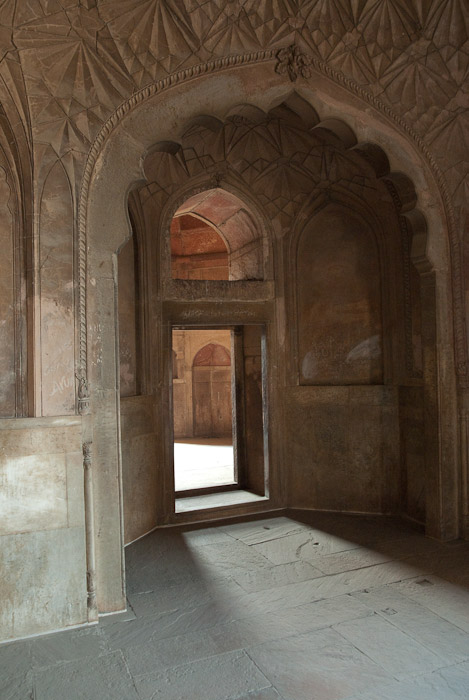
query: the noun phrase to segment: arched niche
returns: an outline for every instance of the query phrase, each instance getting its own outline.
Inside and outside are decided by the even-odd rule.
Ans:
[[[74,315],[75,296],[73,287],[69,280],[73,279],[74,257],[74,245],[73,202],[70,182],[65,169],[61,161],[56,161],[47,174],[41,194],[40,205],[40,232],[38,249],[41,274],[40,297],[41,340],[40,344],[41,364],[41,413],[45,416],[75,414],[75,379],[74,374],[75,352],[75,338]],[[58,237],[57,232],[60,228],[62,235]]]
[[[205,220],[189,214],[182,214],[173,218],[170,230],[171,262],[171,278],[176,279],[182,279],[227,280],[229,275],[228,260],[228,252],[225,242],[216,228]]]
[[[383,378],[382,323],[380,264],[376,240],[369,224],[361,217],[340,204],[329,204],[311,217],[299,237],[296,254],[297,301],[299,371],[299,384],[306,385],[382,384]]]
[[[139,349],[138,345],[140,340],[138,332],[138,255],[135,235],[120,249],[118,257],[118,284],[119,288],[118,303],[119,327],[120,397],[136,396],[139,392]]]
[[[207,223],[217,231],[225,244],[228,256],[228,280],[260,280],[264,278],[263,241],[263,236],[247,204],[234,194],[221,188],[213,188],[194,194],[178,207],[174,215],[176,218],[189,214]]]
[[[31,171],[30,154],[25,136],[22,132],[21,121],[16,117],[15,122],[10,122],[3,105],[0,105],[0,318],[0,418],[13,418],[34,414],[34,391],[32,371],[32,343],[28,341],[28,327],[30,332],[29,341],[32,341],[32,329],[29,324],[32,308],[31,298],[32,280],[31,262],[32,258]]]

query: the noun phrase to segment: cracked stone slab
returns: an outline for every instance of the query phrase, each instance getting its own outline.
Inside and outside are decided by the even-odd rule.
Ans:
[[[287,535],[283,537],[258,544],[251,547],[261,554],[274,564],[286,564],[292,562],[299,561],[300,558],[298,554],[299,549],[311,540],[313,536],[310,531],[305,531],[299,533]]]
[[[233,620],[233,611],[228,607],[224,608],[213,603],[183,610],[178,610],[158,615],[148,616],[106,628],[103,632],[109,650],[124,649],[138,645],[149,644],[155,641],[188,633],[206,630],[215,625],[229,622]]]
[[[247,694],[251,691],[256,691],[272,687],[270,683],[245,652],[233,652],[219,655],[193,663],[180,666],[161,673],[150,674],[136,679],[136,684],[141,700],[156,700],[160,698],[167,700],[178,700],[197,697],[206,700],[233,700]]]
[[[469,591],[435,576],[419,574],[419,576],[392,584],[393,589],[412,599],[448,621],[465,632],[469,633]]]
[[[301,561],[278,565],[266,569],[256,570],[233,571],[232,575],[235,581],[247,592],[252,592],[309,580],[322,576],[322,572],[308,563]]]
[[[219,603],[245,593],[242,587],[230,578],[226,577],[222,579],[188,581],[172,586],[160,588],[154,591],[139,593],[129,594],[129,601],[137,617],[141,617],[145,615],[152,615],[187,608],[192,608],[211,603]]]
[[[355,599],[360,601],[389,622],[407,634],[437,655],[446,663],[450,664],[459,663],[469,659],[469,635],[437,614],[433,613],[416,601],[386,586],[366,592],[352,594]]]
[[[344,572],[371,566],[393,560],[394,556],[381,553],[375,550],[360,547],[341,552],[334,554],[322,555],[318,551],[315,556],[311,556],[311,552],[307,553],[305,558],[314,562],[314,566],[325,574],[332,574]],[[301,550],[301,555],[305,556],[305,548]]]
[[[365,654],[390,674],[397,678],[427,673],[445,665],[442,659],[411,637],[392,625],[391,623],[377,615],[344,622],[333,627],[338,632],[364,654]]]
[[[125,700],[140,700],[131,677],[120,652],[115,652],[91,659],[69,662],[35,672],[35,700],[49,700],[67,698],[67,700],[90,700],[90,698],[102,700],[116,700],[116,698],[125,698]]]
[[[285,608],[289,608],[326,598],[330,598],[362,590],[380,586],[414,576],[416,572],[414,568],[398,562],[391,562],[353,571],[328,576],[324,576],[306,581],[268,589],[246,594],[235,599],[231,603],[231,610],[234,619],[242,619],[256,614],[272,612]],[[231,602],[227,600],[225,604],[229,607]]]
[[[218,573],[228,573],[232,570],[246,569],[251,570],[255,568],[269,567],[271,564],[262,554],[256,551],[244,543],[239,541],[235,541],[230,544],[221,544],[207,545],[192,552],[193,561],[201,568],[205,566],[209,566],[211,571]]]
[[[364,655],[334,630],[326,629],[311,633],[283,639],[249,648],[248,653],[279,692],[289,700],[339,700],[383,682],[392,680],[391,676],[372,660]]]
[[[320,531],[315,531],[312,537],[304,545],[299,548],[297,553],[299,558],[314,563],[317,557],[321,555],[331,555],[358,549],[362,546],[360,543],[353,540],[352,538],[348,539]]]
[[[294,608],[279,610],[275,613],[256,615],[226,624],[218,625],[209,629],[162,640],[154,640],[138,645],[129,646],[123,650],[131,672],[134,676],[144,675],[148,668],[158,671],[214,655],[259,644],[268,641],[312,631],[343,621],[366,615],[373,614],[366,606],[348,596],[340,597]]]
[[[239,523],[222,527],[224,532],[248,545],[252,545],[277,539],[292,534],[303,532],[309,532],[310,526],[285,517],[278,517],[247,523]]]

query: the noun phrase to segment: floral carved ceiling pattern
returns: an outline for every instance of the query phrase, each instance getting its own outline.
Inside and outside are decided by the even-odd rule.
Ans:
[[[86,154],[99,128],[120,103],[138,89],[175,71],[219,56],[297,45],[302,53],[320,59],[383,101],[420,134],[445,172],[457,204],[462,202],[468,159],[469,44],[467,0],[247,0],[47,0],[3,1],[0,5],[1,64],[14,57],[25,77],[35,143],[50,144],[58,157],[72,152]]]

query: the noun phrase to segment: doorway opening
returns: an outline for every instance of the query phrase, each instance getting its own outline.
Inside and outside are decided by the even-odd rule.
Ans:
[[[176,512],[191,509],[190,500],[195,498],[194,507],[202,507],[196,497],[218,494],[222,496],[230,495],[227,501],[236,503],[268,498],[268,446],[266,392],[266,341],[265,327],[259,324],[220,328],[186,327],[172,327],[172,411],[174,472]]]
[[[232,408],[233,368],[231,360],[232,331],[228,329],[174,329],[172,335],[173,371],[173,413],[175,490],[177,494],[200,489],[235,486],[237,482],[234,465]]]

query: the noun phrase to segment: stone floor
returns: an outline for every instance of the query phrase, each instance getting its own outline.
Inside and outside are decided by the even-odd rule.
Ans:
[[[0,647],[0,697],[4,700],[309,700],[449,700],[469,697],[469,544],[460,542],[445,545],[426,539],[402,523],[386,519],[305,513],[189,531],[161,530],[133,544],[127,550],[128,613],[102,619],[98,626],[51,635]]]

